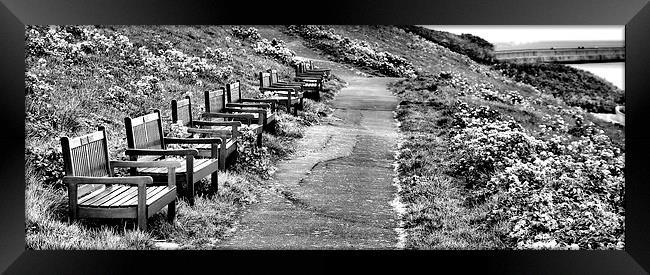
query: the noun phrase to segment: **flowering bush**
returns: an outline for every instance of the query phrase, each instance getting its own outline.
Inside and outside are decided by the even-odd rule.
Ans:
[[[415,77],[414,67],[407,60],[400,56],[384,51],[377,50],[364,41],[355,40],[336,34],[331,30],[326,30],[317,26],[299,26],[288,26],[289,32],[297,34],[304,38],[309,40],[319,48],[347,63],[370,68],[378,71],[384,75],[402,77]]]
[[[255,53],[270,57],[282,63],[292,65],[296,64],[297,60],[295,58],[295,52],[286,47],[286,44],[282,40],[274,38],[270,40],[261,37],[258,30],[252,27],[246,28],[238,27],[234,27],[231,29],[234,36],[246,41],[253,43],[251,45]]]
[[[256,53],[271,57],[283,63],[288,64],[293,64],[294,62],[295,52],[287,48],[285,44],[282,40],[276,39],[275,38],[270,41],[266,39],[262,39],[258,41],[254,44],[253,49]]]
[[[62,179],[64,175],[64,168],[62,152],[60,148],[48,148],[44,149],[36,147],[27,147],[25,150],[25,158],[27,162],[31,163],[33,170],[42,178],[38,179],[46,185],[59,187],[62,186]]]
[[[47,55],[56,56],[70,62],[80,62],[85,57],[90,54],[114,54],[124,56],[128,53],[133,45],[125,35],[117,34],[106,36],[94,28],[75,26],[26,26],[26,54],[29,56],[39,57]]]
[[[251,27],[247,28],[239,27],[234,27],[231,29],[233,36],[234,36],[244,40],[256,41],[262,38],[261,37],[261,36],[256,28]]]
[[[148,112],[153,107],[151,102],[156,100],[163,101],[164,99],[161,92],[161,86],[158,84],[160,80],[156,77],[150,76],[143,76],[136,81],[131,81],[123,87],[116,85],[108,88],[107,92],[103,94],[105,101],[112,106],[119,110],[137,115]]]
[[[219,62],[227,61],[232,60],[232,53],[234,52],[233,48],[229,48],[225,51],[222,50],[218,48],[205,47],[207,48],[204,51],[204,55],[205,53],[206,57],[211,58]]]
[[[452,149],[458,152],[459,160],[453,171],[466,178],[470,194],[469,201],[488,201],[492,207],[487,216],[490,221],[506,221],[512,229],[503,236],[505,242],[519,249],[574,249],[578,248],[597,249],[622,248],[624,243],[624,211],[623,207],[624,187],[624,153],[612,144],[609,138],[592,124],[586,124],[577,116],[577,125],[570,129],[560,115],[545,116],[540,137],[535,137],[513,120],[507,119],[485,106],[473,107],[457,101],[456,122],[456,133],[452,138]],[[577,138],[564,134],[575,128]]]
[[[188,55],[170,46],[171,47],[157,54],[144,47],[139,48],[133,62],[146,68],[151,73],[166,73],[170,71],[177,72],[182,83],[197,83],[199,78],[214,79],[214,80],[225,79],[233,73],[233,67],[229,65],[225,66],[221,66],[211,63],[205,58]],[[218,54],[220,59],[221,55],[215,51],[211,52],[209,49],[207,55]]]

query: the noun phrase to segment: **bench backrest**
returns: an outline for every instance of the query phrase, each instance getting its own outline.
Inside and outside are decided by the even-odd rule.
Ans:
[[[260,72],[259,80],[259,84],[261,88],[269,87],[271,84],[271,74],[268,72]]]
[[[139,149],[165,149],[162,130],[162,120],[159,110],[156,110],[152,113],[135,118],[127,117],[125,119],[125,124],[128,148]]]
[[[96,132],[75,138],[69,138],[65,136],[61,138],[62,153],[64,161],[65,173],[70,176],[86,176],[101,177],[110,175],[106,137],[104,129]]]
[[[267,71],[270,75],[270,82],[271,84],[280,82],[279,81],[279,79],[277,70],[271,69],[267,70]]]
[[[83,136],[72,138],[65,136],[60,139],[64,164],[65,176],[80,176],[103,177],[113,176],[110,168],[108,156],[109,156],[105,129],[100,128],[100,130]],[[79,186],[77,192],[78,196],[82,196],[90,192],[103,188],[103,185],[97,184],[87,184]]]
[[[302,73],[307,71],[308,70],[306,62],[300,62],[294,66],[296,66],[296,73]]]
[[[190,97],[186,96],[184,100],[172,100],[171,104],[172,116],[172,123],[177,123],[180,119],[184,126],[192,127],[192,106]]]
[[[204,99],[205,107],[205,112],[214,112],[218,113],[222,112],[225,106],[225,102],[226,94],[224,88],[219,88],[214,91],[205,91],[204,93],[205,101]]]
[[[235,81],[237,82],[230,83],[226,85],[226,88],[228,103],[238,103],[241,98],[241,85],[240,81]]]

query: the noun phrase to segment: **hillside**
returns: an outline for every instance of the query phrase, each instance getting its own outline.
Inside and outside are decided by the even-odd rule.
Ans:
[[[231,171],[219,174],[219,196],[199,198],[194,208],[182,203],[178,210],[179,226],[169,228],[163,221],[162,215],[156,216],[155,225],[149,232],[124,233],[121,228],[134,225],[107,224],[98,231],[93,229],[94,222],[66,224],[66,189],[62,186],[63,166],[59,137],[66,135],[72,137],[89,133],[104,125],[107,129],[111,159],[125,159],[124,151],[126,147],[124,117],[144,115],[155,109],[161,110],[164,121],[164,133],[170,133],[171,100],[192,95],[195,114],[203,110],[203,91],[223,87],[226,83],[241,80],[245,97],[259,97],[257,72],[269,69],[277,69],[281,79],[293,75],[294,53],[286,48],[282,42],[260,36],[255,29],[232,26],[27,26],[25,30],[26,69],[25,74],[25,131],[27,248],[36,249],[85,248],[119,249],[151,248],[153,239],[172,239],[189,248],[205,248],[222,238],[232,227],[242,206],[257,201],[257,193],[274,169],[273,163],[288,156],[293,150],[293,140],[302,136],[303,128],[319,122],[320,117],[331,112],[324,102],[306,101],[304,111],[297,117],[280,113],[274,134],[263,134],[265,149],[255,152],[244,149],[251,147],[253,141],[241,140],[239,161]],[[324,99],[330,98],[344,84],[335,78],[326,84]],[[77,236],[71,240],[60,239],[56,235]],[[200,189],[198,193],[207,195],[207,190]]]
[[[399,149],[398,168],[401,196],[407,205],[407,213],[403,219],[408,236],[407,248],[466,249],[621,249],[624,243],[624,133],[621,127],[601,122],[582,109],[574,107],[545,90],[545,85],[535,86],[519,82],[497,67],[479,64],[465,56],[421,36],[391,26],[326,26],[308,31],[326,33],[370,46],[377,52],[384,51],[405,59],[402,63],[412,68],[419,75],[394,84],[394,91],[402,101],[396,117],[400,122],[404,140]],[[562,83],[568,91],[582,87],[583,74],[568,69]],[[335,60],[345,60],[344,52],[323,50]],[[298,33],[302,38],[309,35],[304,31]],[[320,44],[311,42],[313,48],[318,49]],[[594,77],[587,81],[599,82]],[[465,43],[460,37],[456,43]],[[372,69],[367,72],[380,75]]]
[[[543,75],[531,81],[517,78],[517,71],[510,73],[488,62],[476,62],[486,45],[482,39],[475,37],[420,33],[393,26],[271,26],[335,62],[353,65],[372,77],[392,76],[405,78],[391,85],[400,102],[396,116],[402,136],[398,149],[396,181],[401,189],[399,195],[407,210],[401,219],[407,235],[406,249],[621,249],[624,245],[624,132],[622,127],[601,122],[566,98],[573,91],[589,91],[598,80],[569,69],[551,82]],[[54,29],[31,27],[26,28],[26,158],[28,162],[28,201],[34,201],[53,192],[63,193],[56,180],[61,175],[57,136],[89,132],[101,124],[108,126],[114,158],[121,158],[124,147],[122,118],[127,115],[140,115],[152,108],[166,110],[170,100],[189,92],[197,99],[201,90],[218,87],[229,81],[241,79],[251,96],[257,96],[254,72],[276,67],[285,77],[292,73],[288,66],[295,59],[283,41],[261,35],[256,30],[229,26],[165,27],[100,26],[94,27]],[[111,234],[64,226],[59,216],[64,200],[49,204],[36,204],[28,215],[28,247],[60,247],[42,239],[42,232],[85,232],[86,240],[113,234],[119,235],[118,248],[150,248],[152,238],[172,239],[189,244],[188,248],[208,248],[226,237],[242,204],[254,203],[269,164],[255,169],[244,167],[225,176],[223,193],[215,199],[206,199],[201,208],[181,207],[179,221],[188,223],[186,229],[158,227],[151,232],[124,233],[108,228]],[[285,115],[276,135],[264,135],[271,154],[259,157],[268,164],[290,153],[283,151],[292,138],[301,137],[300,129],[317,122],[327,104],[313,102],[297,120]],[[562,92],[549,91],[549,85],[561,84]],[[332,95],[342,84],[338,83],[330,88]],[[211,228],[192,238],[203,227]],[[614,95],[605,100],[619,100]]]

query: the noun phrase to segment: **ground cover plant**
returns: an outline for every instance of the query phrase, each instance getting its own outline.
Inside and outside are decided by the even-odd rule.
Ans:
[[[241,80],[245,97],[262,97],[257,90],[257,72],[268,69],[277,69],[283,77],[293,72],[286,58],[294,56],[279,42],[261,37],[256,29],[228,26],[25,26],[26,69],[25,74],[26,116],[25,120],[26,196],[26,246],[30,249],[151,249],[158,240],[178,242],[181,248],[196,249],[211,248],[229,234],[244,205],[256,203],[260,188],[265,188],[265,181],[274,172],[274,163],[291,155],[295,142],[305,128],[328,115],[327,101],[314,103],[300,113],[292,125],[281,119],[277,126],[283,129],[272,134],[264,133],[264,148],[254,148],[251,132],[244,130],[240,140],[238,159],[231,171],[219,174],[219,190],[216,195],[209,192],[207,179],[200,184],[196,206],[191,207],[182,201],[177,207],[177,222],[171,226],[164,221],[164,211],[151,218],[147,232],[138,231],[130,220],[105,221],[87,220],[67,224],[67,192],[61,181],[64,174],[59,137],[66,135],[72,137],[95,131],[99,125],[107,128],[111,159],[125,159],[124,117],[142,115],[157,109],[162,111],[165,133],[171,135],[181,130],[170,122],[170,101],[190,95],[193,99],[193,111],[197,114],[203,111],[202,91],[218,88],[229,82]],[[342,82],[337,78],[327,85],[329,98],[343,86]],[[248,35],[239,34],[238,29],[244,30]]]

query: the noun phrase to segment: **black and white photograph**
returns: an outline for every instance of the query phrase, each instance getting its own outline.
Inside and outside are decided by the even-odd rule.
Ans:
[[[526,250],[625,250],[625,25],[24,25],[25,70],[25,245],[27,250]]]

